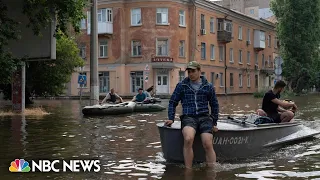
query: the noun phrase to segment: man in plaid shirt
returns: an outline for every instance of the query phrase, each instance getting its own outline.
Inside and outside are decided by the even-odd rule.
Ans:
[[[216,128],[217,124],[219,110],[219,106],[218,101],[216,97],[215,90],[212,84],[208,82],[206,78],[201,76],[201,67],[199,63],[194,61],[188,63],[186,70],[188,71],[188,77],[183,80],[184,81],[178,83],[173,93],[169,102],[168,113],[168,118],[170,119],[165,121],[165,125],[170,126],[174,121],[176,106],[181,102],[183,110],[183,114],[184,115],[180,116],[181,122],[181,127],[184,138],[184,146],[183,150],[185,166],[187,168],[192,168],[193,156],[193,149],[192,149],[194,138],[197,131],[201,135],[202,143],[206,153],[206,160],[208,166],[212,167],[216,161],[216,156],[215,152],[213,148],[213,130],[215,133],[218,129]],[[211,116],[209,113],[208,102],[209,102],[211,109]]]

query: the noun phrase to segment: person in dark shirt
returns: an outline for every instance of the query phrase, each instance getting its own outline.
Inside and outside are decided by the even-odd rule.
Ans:
[[[186,72],[188,72],[188,76],[182,81],[178,83],[170,99],[168,107],[168,120],[165,121],[165,125],[170,126],[174,122],[176,111],[176,107],[179,103],[181,101],[183,111],[181,116],[180,116],[182,133],[184,138],[184,144],[183,151],[185,167],[188,169],[192,169],[192,164],[194,155],[193,152],[193,144],[196,133],[200,134],[202,142],[206,155],[206,159],[208,167],[213,167],[216,162],[216,154],[213,148],[213,132],[218,132],[217,124],[219,112],[219,106],[214,87],[204,76],[201,76],[201,65],[196,61],[192,61],[187,64]],[[209,112],[209,104],[211,108],[211,112]]]
[[[257,114],[261,116],[267,116],[273,119],[275,123],[288,122],[292,120],[297,109],[297,107],[294,103],[290,103],[286,102],[280,100],[280,94],[284,89],[286,85],[284,81],[278,80],[280,81],[277,81],[273,89],[266,92],[263,98],[262,107],[262,109],[257,109]],[[292,110],[285,110],[283,109],[288,109],[286,108],[292,108]],[[280,105],[283,108],[279,108]]]
[[[101,104],[108,103],[116,103],[116,100],[119,99],[122,104],[123,100],[119,95],[115,93],[113,87],[110,91],[110,93],[108,93],[101,103]]]

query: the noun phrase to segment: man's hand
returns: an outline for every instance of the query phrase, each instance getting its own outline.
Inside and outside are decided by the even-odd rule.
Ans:
[[[218,130],[217,126],[214,126],[212,129],[213,132],[218,132]]]
[[[166,120],[164,124],[166,126],[172,126],[170,125],[174,122],[171,120]]]

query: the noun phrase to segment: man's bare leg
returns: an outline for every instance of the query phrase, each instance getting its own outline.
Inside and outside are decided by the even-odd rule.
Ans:
[[[280,116],[281,122],[289,122],[293,119],[294,115],[294,113],[290,111],[287,111],[282,113],[281,114]]]
[[[195,129],[189,126],[185,126],[182,131],[184,138],[184,146],[183,150],[185,166],[187,168],[192,168],[192,164],[194,156],[193,151],[193,143],[196,132]]]
[[[214,167],[214,166],[216,162],[216,154],[213,148],[213,135],[210,133],[202,133],[201,136],[202,143],[205,151],[206,153],[206,159],[208,167]]]

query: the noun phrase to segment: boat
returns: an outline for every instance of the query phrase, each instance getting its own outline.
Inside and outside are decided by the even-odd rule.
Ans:
[[[242,119],[229,117],[223,120],[219,120],[217,126],[219,130],[214,135],[213,142],[213,146],[217,156],[217,161],[230,161],[251,158],[276,149],[288,143],[294,143],[300,140],[305,140],[320,133],[320,132],[307,127],[298,122],[276,123],[260,124],[256,124],[247,118]],[[160,135],[163,154],[165,159],[170,162],[183,162],[183,137],[181,129],[181,121],[176,121],[170,126],[164,126],[164,123],[158,123],[157,125]],[[205,162],[205,152],[202,145],[200,135],[196,134],[193,145],[194,157],[194,162]]]
[[[99,104],[91,106],[86,106],[82,109],[82,113],[85,115],[115,115],[128,113],[132,113],[136,104],[137,103],[133,102],[129,101],[130,102],[126,102],[117,104],[110,104],[108,103],[100,105]]]
[[[166,109],[165,107],[159,104],[153,103],[147,103],[149,104],[141,103],[136,103],[136,104],[134,108],[134,112],[153,112],[162,111]]]
[[[91,106],[86,106],[82,109],[82,113],[85,115],[115,115],[131,113],[136,112],[154,112],[161,111],[166,109],[165,107],[159,104],[153,103],[147,103],[149,104],[136,102],[128,101],[130,102],[125,102],[117,104],[112,104],[108,103],[100,105],[99,104]]]

